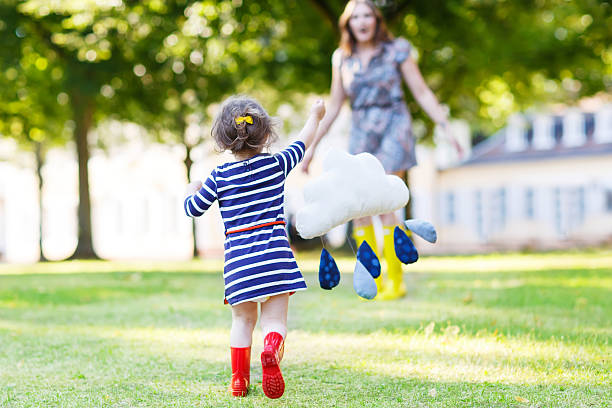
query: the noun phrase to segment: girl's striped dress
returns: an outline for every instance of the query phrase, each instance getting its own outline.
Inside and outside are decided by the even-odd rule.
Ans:
[[[304,144],[300,140],[293,143],[286,149],[276,154],[259,154],[247,160],[227,163],[215,168],[205,182],[199,191],[185,199],[184,206],[187,215],[193,217],[201,216],[210,206],[215,199],[219,201],[219,205],[226,232],[224,273],[225,291],[225,299],[231,305],[288,292],[293,292],[306,289],[306,284],[292,253],[285,229],[284,208],[284,186],[287,175],[304,157]]]

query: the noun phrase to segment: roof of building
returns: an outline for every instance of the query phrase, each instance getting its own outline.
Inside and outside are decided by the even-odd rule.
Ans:
[[[459,166],[463,166],[501,162],[526,161],[549,159],[558,159],[572,157],[599,155],[608,155],[612,154],[612,142],[606,143],[597,142],[593,138],[593,129],[591,125],[586,131],[586,139],[584,144],[569,147],[562,143],[562,135],[555,131],[555,146],[549,149],[535,149],[532,144],[532,134],[527,133],[525,136],[527,139],[527,146],[524,150],[516,151],[512,151],[508,150],[506,144],[507,129],[506,127],[487,139],[473,147],[470,157],[466,160],[460,163]]]

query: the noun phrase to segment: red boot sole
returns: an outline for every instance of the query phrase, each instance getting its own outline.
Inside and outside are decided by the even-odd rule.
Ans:
[[[283,377],[274,352],[272,351],[263,351],[261,355],[261,359],[263,372],[262,387],[265,395],[269,398],[274,399],[279,398],[284,394],[285,385]]]

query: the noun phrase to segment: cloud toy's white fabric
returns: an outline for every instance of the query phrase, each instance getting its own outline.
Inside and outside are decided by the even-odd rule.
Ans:
[[[296,227],[300,236],[307,239],[322,235],[335,227],[355,218],[392,212],[406,205],[409,199],[409,191],[405,184],[399,177],[386,174],[382,165],[373,155],[366,153],[352,155],[343,151],[334,149],[329,151],[323,162],[323,173],[315,179],[306,184],[304,191],[305,205],[296,213]]]

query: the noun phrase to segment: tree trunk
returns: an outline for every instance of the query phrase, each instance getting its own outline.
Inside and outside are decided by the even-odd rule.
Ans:
[[[193,161],[190,156],[193,147],[185,143],[186,152],[186,156],[184,162],[186,168],[187,176],[189,183],[191,180],[190,173],[193,163]],[[195,218],[192,218],[192,225],[193,247],[193,256],[194,258],[199,256],[199,253],[197,245],[197,231],[196,227]]]
[[[88,165],[89,157],[88,132],[92,125],[95,107],[92,98],[79,92],[79,90],[74,90],[71,94],[71,101],[75,124],[74,136],[77,148],[79,183],[78,227],[78,240],[76,249],[69,259],[99,259],[93,248],[91,214],[91,208],[89,186]]]
[[[39,262],[45,262],[49,260],[44,256],[43,248],[43,221],[44,217],[43,192],[43,185],[42,168],[45,159],[43,149],[42,143],[38,142],[35,142],[35,149],[36,171],[38,182],[39,199],[38,201],[39,223]]]

